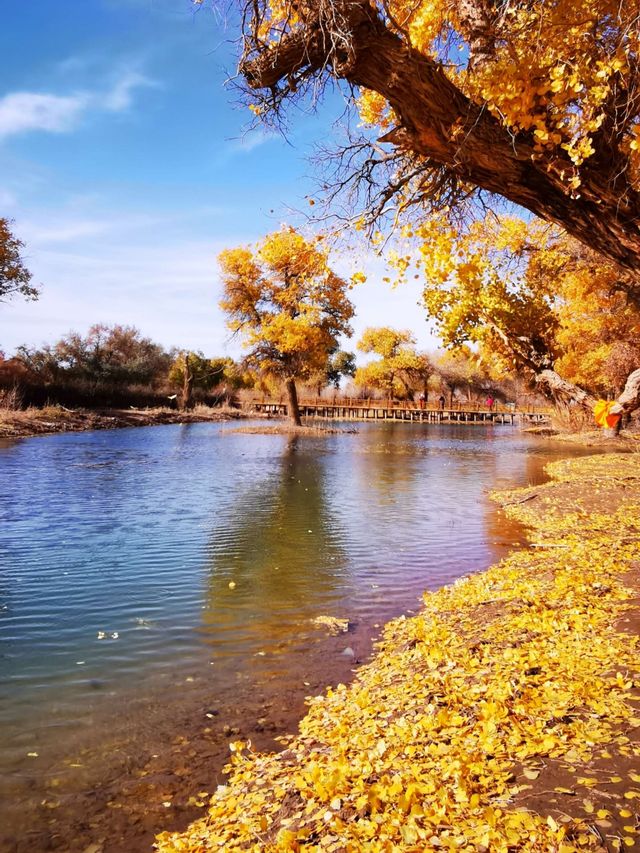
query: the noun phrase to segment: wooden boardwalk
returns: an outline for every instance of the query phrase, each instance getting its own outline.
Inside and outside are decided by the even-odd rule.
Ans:
[[[305,418],[339,420],[390,421],[432,423],[468,423],[489,422],[503,424],[543,423],[549,420],[550,413],[542,410],[512,410],[503,406],[490,409],[471,405],[467,408],[457,406],[440,408],[428,405],[424,406],[413,403],[395,403],[387,401],[338,400],[334,402],[321,400],[310,401],[302,399],[299,403],[301,416]],[[243,402],[243,409],[260,414],[279,416],[287,416],[287,403],[266,399]]]

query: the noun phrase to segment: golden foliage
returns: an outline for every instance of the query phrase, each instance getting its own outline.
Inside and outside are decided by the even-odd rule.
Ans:
[[[640,362],[640,312],[617,288],[621,273],[615,265],[578,243],[559,228],[535,219],[527,222],[516,217],[498,217],[492,214],[464,229],[453,225],[444,213],[404,233],[415,245],[396,262],[399,279],[416,269],[425,280],[424,303],[445,345],[456,347],[473,341],[496,377],[524,368],[536,371],[551,367],[567,380],[603,394],[620,392],[630,371]]]
[[[268,235],[254,249],[243,247],[222,251],[219,258],[225,295],[219,304],[229,317],[228,324],[230,329],[241,334],[249,351],[248,362],[258,367],[265,375],[280,378],[306,379],[325,367],[329,353],[336,348],[338,335],[350,333],[349,321],[353,315],[353,307],[347,295],[349,284],[332,271],[319,241],[310,242],[292,228],[284,227],[279,231]]]
[[[356,344],[359,351],[369,354],[373,354],[378,357],[355,371],[354,383],[362,388],[368,386],[384,390],[392,397],[404,393],[411,394],[415,384],[425,384],[433,369],[426,355],[416,352],[415,345],[415,338],[409,330],[397,330],[390,327],[370,327],[364,330],[361,340]]]
[[[557,309],[559,324],[556,339],[561,354],[557,362],[557,370],[573,382],[593,388],[600,393],[616,396],[623,387],[629,374],[640,365],[640,311],[629,301],[624,293],[614,289],[620,273],[611,265],[591,257],[584,267],[569,271],[563,278],[561,284],[562,299]]]
[[[514,359],[513,342],[534,335],[543,354],[554,353],[557,319],[553,311],[556,283],[567,258],[567,240],[560,231],[537,220],[527,224],[521,220],[489,216],[472,224],[467,231],[459,231],[443,217],[430,221],[415,232],[420,244],[420,256],[416,264],[425,278],[424,300],[429,313],[438,323],[439,332],[446,346],[458,346],[469,341],[486,345],[504,359]]]
[[[444,71],[469,98],[487,108],[500,123],[516,134],[521,131],[531,133],[540,157],[546,157],[548,170],[558,172],[571,195],[577,193],[581,184],[581,173],[595,153],[594,137],[616,131],[616,149],[612,156],[627,156],[631,182],[640,188],[640,132],[637,97],[638,56],[640,49],[640,29],[637,3],[619,3],[608,0],[560,0],[511,3],[492,14],[487,6],[446,0],[391,0],[388,5],[389,14],[412,46],[424,54],[442,62]],[[363,122],[385,129],[389,126],[388,109],[378,93],[365,90],[359,98],[359,108]]]

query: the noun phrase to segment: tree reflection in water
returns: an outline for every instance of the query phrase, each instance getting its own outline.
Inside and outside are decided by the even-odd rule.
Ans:
[[[257,644],[260,650],[270,654],[284,649],[313,632],[312,618],[338,609],[348,559],[342,544],[344,536],[340,519],[327,498],[326,477],[326,456],[320,439],[292,436],[272,436],[270,440],[282,444],[279,465],[273,467],[268,478],[247,485],[216,520],[210,538],[206,587],[202,617],[202,631],[218,654],[236,655],[243,647],[248,651]]]

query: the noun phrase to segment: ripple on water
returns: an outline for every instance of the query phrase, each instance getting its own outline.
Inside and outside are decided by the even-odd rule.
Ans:
[[[344,616],[364,628],[417,605],[418,594],[499,559],[521,534],[486,499],[489,488],[540,481],[543,464],[554,455],[551,447],[508,428],[362,425],[359,433],[301,437],[232,433],[213,423],[50,436],[0,446],[0,775],[14,794],[27,773],[36,799],[41,796],[28,752],[60,754],[85,731],[97,742],[108,727],[137,729],[123,709],[180,677],[181,688],[172,702],[187,701],[190,687],[182,675],[205,681],[213,693],[233,689],[234,678],[285,678],[295,656],[307,655],[319,637],[310,620],[321,614]],[[16,822],[16,808],[2,799],[6,818]],[[107,702],[117,713],[103,714]]]

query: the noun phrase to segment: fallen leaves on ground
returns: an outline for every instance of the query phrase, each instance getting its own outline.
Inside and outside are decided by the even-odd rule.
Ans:
[[[551,472],[584,495],[589,483],[625,476],[627,488],[617,489],[618,501],[608,512],[588,512],[576,499],[573,510],[553,511],[553,485],[538,487],[538,501],[512,503],[508,511],[536,527],[536,540],[565,547],[521,550],[491,569],[426,595],[424,609],[416,618],[398,618],[387,626],[375,660],[360,670],[356,681],[312,699],[298,734],[281,754],[255,754],[249,743],[233,742],[229,781],[212,796],[207,814],[182,833],[161,833],[156,842],[161,853],[204,851],[426,851],[555,851],[632,849],[638,836],[640,732],[638,637],[622,627],[625,615],[635,612],[637,592],[630,584],[640,568],[640,487],[638,457],[608,456],[550,466]]]

